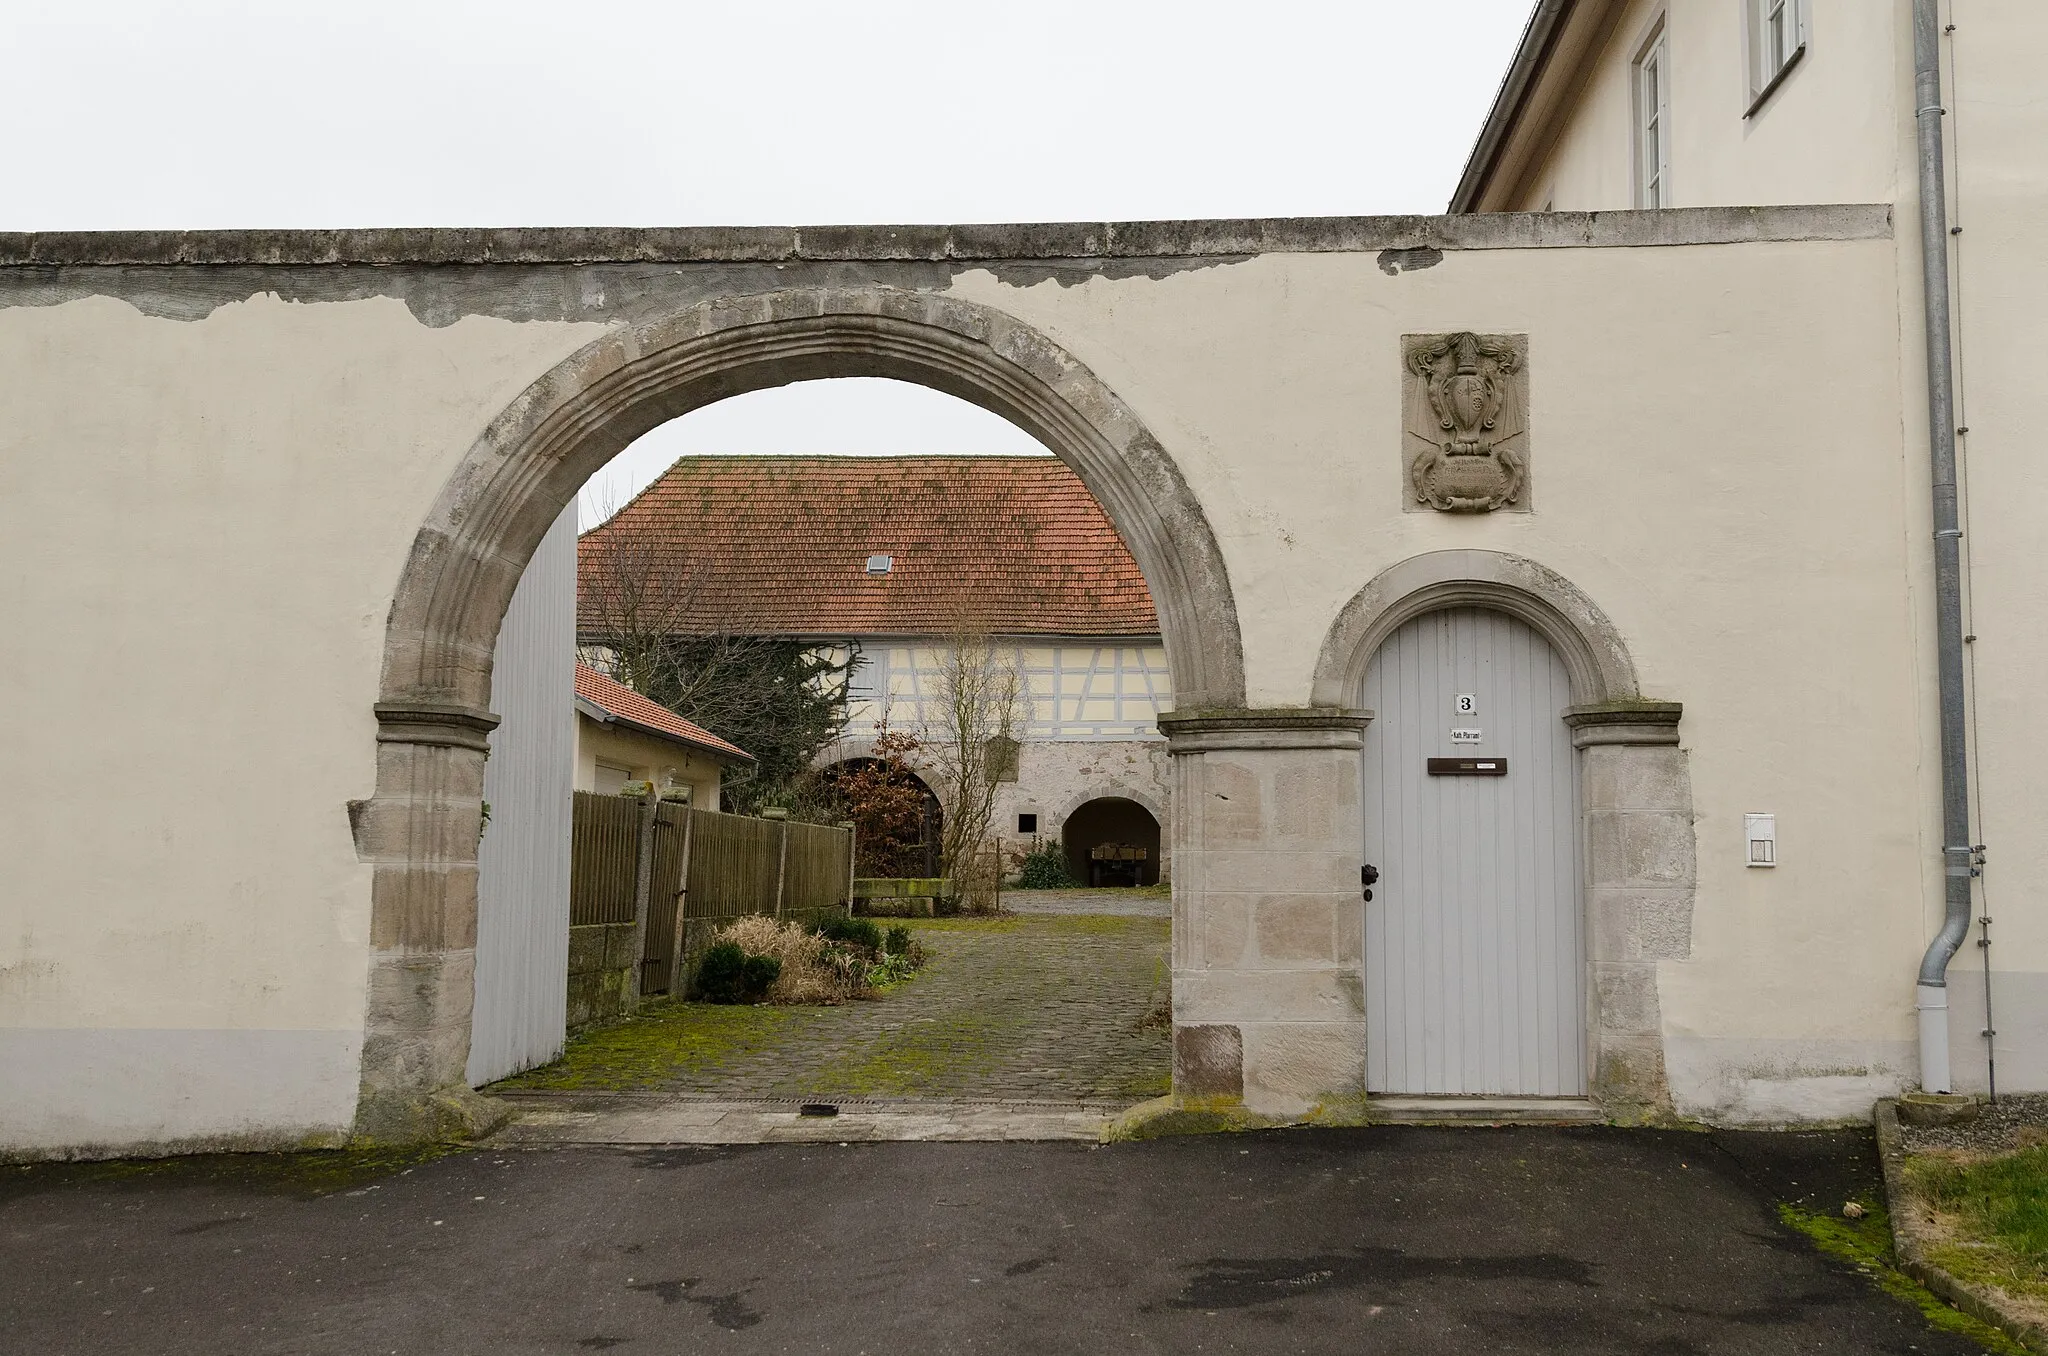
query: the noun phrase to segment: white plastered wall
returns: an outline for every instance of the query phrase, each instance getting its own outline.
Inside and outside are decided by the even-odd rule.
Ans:
[[[1896,130],[1900,104],[1910,86],[1895,81],[1901,39],[1910,47],[1910,30],[1898,26],[1906,6],[1898,0],[1808,0],[1810,41],[1805,53],[1752,115],[1744,117],[1750,101],[1744,20],[1740,0],[1636,0],[1623,13],[1549,151],[1519,175],[1512,210],[1619,210],[1635,203],[1633,63],[1660,16],[1666,31],[1671,135],[1668,206],[1761,205],[1892,201],[1902,172]]]
[[[2048,711],[2040,698],[2048,661],[2048,567],[2040,526],[2048,519],[2048,475],[2043,475],[2040,422],[2041,359],[2048,314],[2048,260],[2040,244],[2048,203],[2048,101],[2042,100],[2042,63],[2048,59],[2048,8],[2027,0],[1957,0],[1944,8],[1955,30],[1944,45],[1953,221],[1963,229],[1953,242],[1957,375],[1965,499],[1965,548],[1970,584],[1968,628],[1978,638],[1967,648],[1973,680],[1977,837],[1990,848],[1978,910],[1993,917],[1991,960],[2000,1089],[2048,1087],[2048,835],[2041,827],[2048,800]],[[1950,967],[1952,1050],[1959,1086],[1981,1090],[1985,1082],[1983,956],[1967,944]]]
[[[1734,1122],[1853,1116],[1912,1078],[1911,976],[1925,934],[1920,859],[1924,759],[1908,533],[1924,512],[1924,464],[1902,439],[1897,261],[1892,241],[1650,249],[1452,252],[1437,267],[1392,278],[1343,256],[1272,257],[1145,282],[1007,287],[988,275],[967,275],[960,290],[1036,323],[1123,395],[1172,452],[1209,514],[1227,557],[1244,634],[1250,705],[1302,705],[1323,634],[1349,594],[1388,565],[1424,551],[1471,546],[1528,556],[1568,576],[1615,620],[1636,658],[1645,696],[1683,700],[1700,851],[1691,959],[1662,963],[1660,989],[1669,1077],[1680,1110]],[[1401,512],[1399,335],[1457,327],[1530,334],[1534,512],[1471,517]],[[1743,867],[1742,813],[1777,811],[1786,861],[1770,873]]]
[[[598,791],[598,763],[626,769],[630,779],[685,784],[691,788],[691,804],[705,809],[718,810],[724,767],[710,757],[661,738],[614,724],[601,724],[579,711],[576,720],[576,791]]]
[[[11,586],[0,590],[0,628],[15,639],[0,662],[0,765],[8,769],[0,833],[0,1152],[309,1142],[345,1133],[355,1111],[367,965],[371,869],[356,860],[347,804],[374,789],[375,703],[390,600],[415,533],[464,449],[520,389],[595,333],[595,327],[473,319],[429,329],[396,300],[301,306],[262,294],[193,322],[151,318],[113,298],[0,310],[0,532]]]
[[[1018,286],[968,271],[955,290],[1035,324],[1092,368],[1161,439],[1207,510],[1235,588],[1252,706],[1304,705],[1323,635],[1349,594],[1388,565],[1423,551],[1470,545],[1528,556],[1564,574],[1605,609],[1630,644],[1648,696],[1683,700],[1701,852],[1692,956],[1660,971],[1667,1063],[1680,1108],[1730,1120],[1854,1114],[1910,1076],[1910,976],[1926,931],[1923,843],[1925,751],[1912,593],[1925,470],[1907,437],[1895,245],[1884,240],[1671,248],[1452,251],[1435,267],[1388,277],[1370,254],[1267,256],[1146,277]],[[459,455],[512,396],[598,329],[473,318],[431,329],[395,300],[296,305],[261,296],[193,322],[151,319],[110,298],[0,310],[0,549],[31,587],[0,593],[0,616],[37,646],[10,659],[0,723],[13,780],[0,834],[18,886],[0,912],[0,1021],[11,1096],[0,1107],[7,1145],[139,1144],[339,1132],[352,1112],[367,952],[370,871],[355,860],[345,805],[369,793],[383,624],[408,546]],[[1530,335],[1534,512],[1465,517],[1402,512],[1399,335],[1456,327]],[[1741,813],[1779,812],[1785,864],[1769,874],[1740,867]],[[122,796],[75,770],[131,767],[154,795]]]

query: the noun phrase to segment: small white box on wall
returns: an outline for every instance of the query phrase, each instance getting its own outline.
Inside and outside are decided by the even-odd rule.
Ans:
[[[1746,864],[1751,867],[1774,867],[1777,863],[1777,835],[1775,813],[1745,813]]]

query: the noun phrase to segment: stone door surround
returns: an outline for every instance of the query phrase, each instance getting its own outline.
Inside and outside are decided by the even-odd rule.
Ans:
[[[1320,709],[1342,709],[1358,700],[1367,663],[1382,642],[1408,619],[1452,606],[1489,608],[1517,617],[1542,633],[1567,664],[1576,703],[1562,714],[1580,754],[1581,824],[1591,1093],[1608,1114],[1626,1119],[1655,1117],[1668,1112],[1656,963],[1690,956],[1696,861],[1689,773],[1679,739],[1680,703],[1643,698],[1627,647],[1612,621],[1568,579],[1530,559],[1491,550],[1451,550],[1421,554],[1388,567],[1358,591],[1340,612],[1323,643],[1312,696]]]
[[[415,1140],[473,1129],[485,1112],[464,1081],[473,990],[477,826],[489,729],[490,666],[499,624],[524,568],[550,524],[592,473],[633,440],[664,421],[733,394],[814,378],[873,375],[913,381],[969,400],[1014,421],[1069,463],[1103,506],[1140,565],[1155,599],[1175,684],[1186,702],[1230,706],[1243,702],[1243,653],[1234,603],[1216,536],[1168,454],[1125,404],[1076,359],[1038,332],[995,309],[941,296],[872,285],[788,290],[720,298],[601,336],[533,383],[492,422],[463,458],[418,534],[398,585],[387,631],[378,715],[376,795],[350,807],[359,857],[373,865],[371,961],[356,1129],[367,1140]]]

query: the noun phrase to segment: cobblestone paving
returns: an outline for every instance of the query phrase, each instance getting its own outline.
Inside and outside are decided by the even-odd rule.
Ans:
[[[1023,914],[1079,915],[1085,914],[1171,918],[1171,895],[1150,890],[1121,889],[1026,890],[1005,889],[1001,895],[1004,909]]]
[[[1170,1080],[1170,1032],[1167,1024],[1169,923],[1165,919],[1086,915],[916,921],[912,926],[933,957],[920,975],[878,1000],[815,1008],[721,1007],[659,1003],[628,1022],[573,1040],[562,1061],[499,1086],[503,1090],[647,1090],[732,1100],[865,1098],[974,1099],[1129,1104],[1166,1093]]]

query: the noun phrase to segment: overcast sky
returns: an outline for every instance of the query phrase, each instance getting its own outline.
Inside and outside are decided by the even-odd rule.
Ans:
[[[0,186],[0,230],[431,225],[647,225],[1106,220],[1441,212],[1526,19],[1530,0],[1351,0],[1347,3],[978,2],[780,0],[776,3],[409,0],[15,3],[0,6],[0,120],[10,143]],[[1009,425],[951,398],[881,382],[834,382],[761,393],[702,410],[643,438],[585,500],[617,503],[685,452],[963,452],[1031,450]]]

